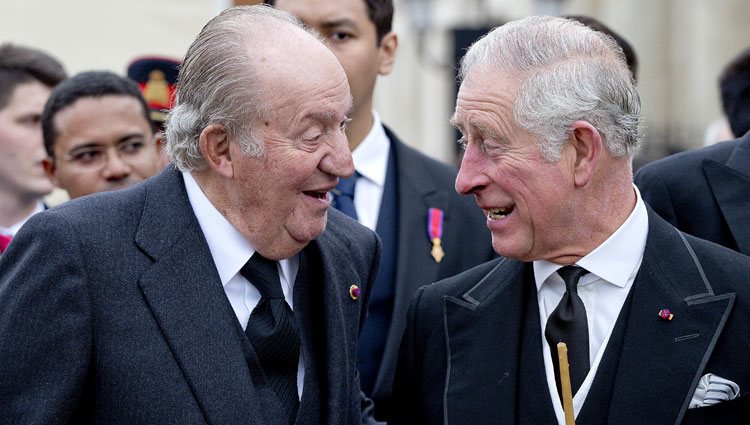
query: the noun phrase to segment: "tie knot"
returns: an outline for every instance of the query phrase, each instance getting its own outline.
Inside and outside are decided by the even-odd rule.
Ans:
[[[565,266],[557,270],[559,274],[565,282],[566,291],[575,292],[577,293],[577,285],[580,278],[589,272],[587,270],[579,266]]]
[[[340,193],[341,195],[346,196],[353,198],[355,189],[356,181],[359,175],[355,172],[352,176],[345,178],[340,178],[336,188]]]
[[[284,297],[278,273],[277,262],[266,258],[256,252],[246,264],[241,268],[241,274],[253,284],[258,290],[262,298],[277,299],[283,299]]]

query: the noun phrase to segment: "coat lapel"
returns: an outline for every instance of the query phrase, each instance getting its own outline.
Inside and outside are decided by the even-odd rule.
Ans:
[[[740,252],[750,255],[750,209],[750,132],[736,147],[725,164],[707,159],[703,159],[703,168],[716,200],[738,246]]]
[[[172,168],[161,174],[148,187],[143,215],[135,241],[155,262],[142,276],[139,285],[160,329],[208,422],[218,424],[226,423],[267,424],[275,423],[275,418],[262,418],[261,403],[273,403],[271,390],[266,388],[262,374],[238,321],[224,292],[207,244],[189,203],[180,174]]]
[[[353,394],[358,392],[360,388],[353,388],[353,378],[356,374],[356,343],[359,330],[360,306],[362,298],[355,300],[349,296],[349,287],[354,284],[363,289],[368,282],[360,282],[359,275],[350,261],[340,261],[341,257],[352,251],[352,247],[346,246],[344,241],[332,236],[332,232],[326,231],[315,243],[319,253],[322,266],[322,281],[313,286],[323,292],[324,305],[322,326],[326,333],[325,342],[325,361],[320,363],[326,373],[320,378],[327,392],[327,400],[322,400],[327,410],[327,423],[332,424],[353,423],[351,403]]]
[[[407,153],[395,140],[392,145],[396,159],[398,171],[398,195],[399,209],[410,213],[399,214],[399,224],[398,246],[410,248],[399,250],[396,269],[397,292],[396,296],[397,302],[402,302],[408,304],[420,285],[410,282],[433,282],[437,280],[439,265],[430,255],[431,245],[427,231],[427,209],[433,207],[446,211],[447,201],[447,196],[432,184],[428,174],[419,166],[412,163],[405,157]],[[401,311],[398,305],[394,305],[394,311]],[[395,136],[389,133],[392,140]],[[419,186],[415,185],[419,181]]]
[[[518,424],[550,424],[556,422],[556,417],[547,380],[543,349],[543,339],[541,327],[536,284],[535,283],[532,263],[526,263],[523,282],[524,288],[523,298],[525,305],[521,327],[521,338],[518,362],[518,378],[517,387],[518,395],[517,408]]]
[[[649,234],[642,263],[632,289],[632,304],[623,341],[620,363],[616,373],[608,424],[653,423],[676,424],[680,422],[733,305],[734,294],[715,295],[698,261],[679,232],[661,219],[649,209]],[[671,321],[658,317],[659,310],[669,308],[674,316]]]
[[[409,160],[408,153],[395,135],[386,127],[386,133],[391,141],[391,148],[395,156],[397,171],[398,209],[403,212],[398,214],[398,233],[397,240],[398,252],[395,269],[395,291],[393,312],[405,312],[410,301],[423,282],[433,282],[437,280],[439,265],[429,255],[431,247],[427,231],[427,210],[431,207],[439,208],[446,212],[447,197],[437,189],[419,163]],[[393,372],[387,365],[395,368],[398,351],[405,324],[405,317],[394,317],[388,334],[382,362],[375,385],[374,393],[391,390],[383,387],[390,384]],[[419,186],[413,183],[419,181]]]
[[[444,298],[444,329],[447,341],[446,345],[448,364],[444,402],[446,424],[459,424],[472,422],[470,418],[481,418],[480,423],[505,424],[516,424],[516,395],[519,340],[522,328],[521,323],[523,312],[523,263],[504,258],[476,285],[462,296]],[[486,410],[477,406],[487,406]]]

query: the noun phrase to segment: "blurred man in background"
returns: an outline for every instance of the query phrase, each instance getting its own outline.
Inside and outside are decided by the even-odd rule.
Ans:
[[[750,48],[746,48],[731,60],[724,68],[719,79],[719,87],[721,95],[722,108],[726,116],[733,134],[736,137],[740,137],[746,134],[750,129]]]
[[[45,173],[42,163],[45,157],[44,147],[42,142],[41,117],[43,109],[52,89],[67,77],[63,67],[58,61],[47,54],[37,50],[10,44],[3,44],[0,48],[0,252],[30,216],[45,209],[42,198],[53,189],[52,183]]]
[[[645,201],[662,217],[682,231],[719,244],[750,256],[750,164],[750,81],[750,49],[746,49],[731,61],[722,72],[719,82],[723,107],[732,131],[739,138],[696,150],[679,153],[646,165],[636,173],[635,180]]]

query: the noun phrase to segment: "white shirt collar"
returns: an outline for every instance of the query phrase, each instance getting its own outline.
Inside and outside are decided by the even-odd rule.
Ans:
[[[372,110],[373,124],[369,132],[359,145],[352,152],[353,161],[357,172],[368,180],[382,188],[385,182],[390,145],[389,140],[382,125],[382,121],[377,112]]]
[[[190,203],[206,240],[221,281],[222,285],[226,285],[241,269],[255,252],[255,247],[229,223],[227,219],[212,205],[190,173],[183,172],[184,181]],[[291,270],[290,260],[279,261],[282,281],[290,282]]]
[[[9,236],[13,237],[28,220],[34,215],[40,212],[44,211],[45,207],[43,201],[39,200],[37,203],[33,211],[23,219],[7,228],[0,226],[0,233]]]
[[[576,264],[588,270],[590,274],[598,277],[619,287],[625,287],[634,270],[640,263],[645,247],[648,231],[648,216],[645,205],[637,188],[633,186],[637,199],[635,207],[624,223],[606,240],[594,250],[579,260]],[[537,289],[539,291],[547,278],[563,266],[547,261],[533,261],[534,273]],[[587,276],[583,277],[584,281],[591,278]]]

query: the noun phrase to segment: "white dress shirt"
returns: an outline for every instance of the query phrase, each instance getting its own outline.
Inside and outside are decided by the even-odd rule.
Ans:
[[[225,217],[212,205],[190,173],[183,172],[184,181],[190,203],[206,240],[219,276],[221,283],[238,320],[242,328],[246,328],[251,313],[262,297],[256,287],[239,273],[241,269],[255,252],[255,247],[229,223]],[[278,262],[279,275],[283,292],[287,303],[293,310],[293,286],[299,266],[299,256],[295,256]],[[304,375],[304,365],[302,348],[300,348],[300,359],[298,369],[298,396],[302,394]]]
[[[646,208],[637,188],[633,186],[638,199],[634,209],[624,223],[605,241],[593,251],[575,263],[589,271],[578,283],[578,293],[586,308],[589,332],[589,348],[591,369],[573,399],[574,412],[576,416],[580,412],[592,383],[616,321],[629,293],[642,261],[648,230],[648,218]],[[533,264],[537,290],[542,336],[541,347],[543,351],[546,374],[550,393],[559,424],[565,425],[563,408],[558,396],[549,344],[544,337],[547,319],[559,303],[565,291],[564,282],[557,272],[561,265],[545,261],[535,261]]]
[[[354,203],[359,222],[363,225],[374,231],[377,225],[386,176],[390,149],[390,142],[383,127],[382,122],[377,112],[373,111],[373,124],[367,135],[352,153],[355,169],[360,175],[355,186]]]
[[[7,228],[0,226],[0,233],[7,236],[14,237],[20,228],[34,215],[45,210],[44,204],[40,199],[32,212],[23,219]]]

